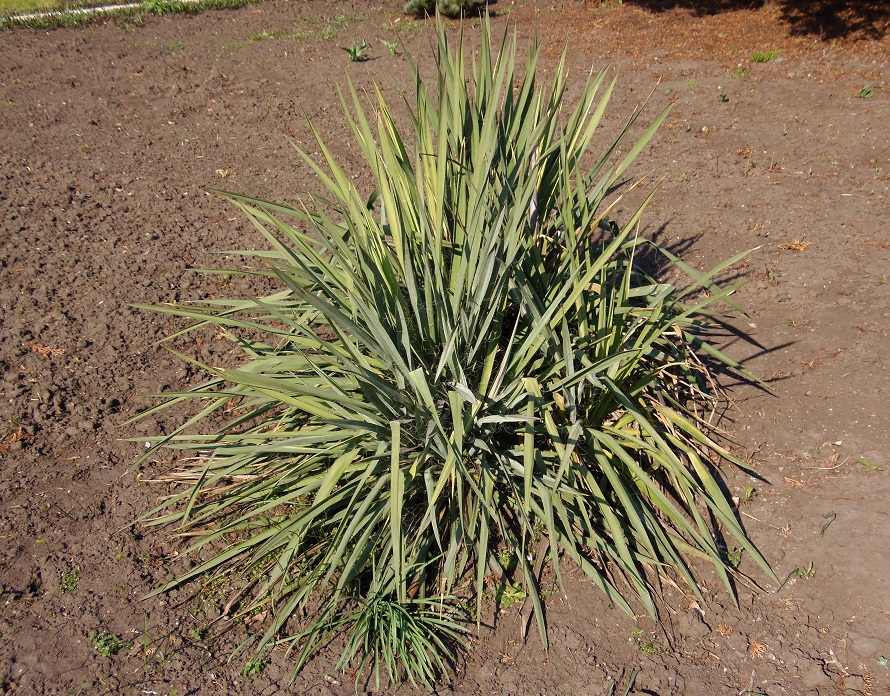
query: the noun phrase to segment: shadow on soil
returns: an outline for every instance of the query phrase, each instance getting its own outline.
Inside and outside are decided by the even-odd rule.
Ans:
[[[775,4],[782,21],[788,26],[791,35],[817,35],[824,39],[881,40],[890,32],[890,4],[883,0],[778,0]],[[697,14],[706,15],[745,9],[756,9],[771,3],[760,0],[625,0],[655,12],[672,10],[679,6],[693,9]]]

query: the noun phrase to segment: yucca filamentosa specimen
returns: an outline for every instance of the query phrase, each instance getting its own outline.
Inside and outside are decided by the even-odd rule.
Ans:
[[[233,611],[271,610],[260,648],[286,643],[298,650],[298,670],[332,632],[346,633],[341,670],[358,662],[430,685],[444,670],[460,639],[459,607],[483,601],[485,576],[507,572],[497,560],[511,555],[546,644],[546,629],[539,585],[542,559],[558,582],[565,562],[577,564],[619,607],[641,606],[654,617],[653,579],[662,572],[698,591],[689,557],[709,560],[731,591],[726,550],[714,537],[732,539],[773,578],[770,568],[745,535],[714,473],[720,459],[744,465],[714,441],[702,417],[713,408],[717,388],[708,366],[741,369],[708,343],[708,305],[728,297],[735,287],[719,288],[710,279],[739,256],[703,275],[637,233],[644,204],[620,224],[611,219],[628,167],[663,122],[665,111],[637,139],[626,142],[639,110],[615,139],[601,144],[598,127],[616,81],[603,71],[589,77],[574,108],[565,105],[566,69],[561,61],[548,89],[534,81],[538,47],[531,45],[522,76],[515,75],[516,40],[508,37],[492,52],[487,21],[482,27],[481,47],[468,68],[463,39],[450,43],[440,23],[435,78],[427,84],[415,66],[416,94],[407,135],[402,134],[379,90],[368,109],[350,84],[343,105],[376,187],[360,192],[317,135],[320,162],[302,153],[327,191],[292,207],[227,193],[267,239],[271,250],[257,253],[281,290],[261,299],[216,300],[154,309],[219,327],[244,354],[240,368],[204,367],[212,379],[186,393],[170,394],[156,410],[179,402],[202,402],[201,410],[176,433],[153,442],[188,454],[170,477],[180,488],[151,515],[154,523],[176,525],[195,540],[186,554],[210,556],[159,591],[199,578],[232,577]],[[679,288],[650,276],[635,260],[654,252],[689,275],[689,285]],[[221,414],[229,414],[224,426],[207,434],[191,434]]]

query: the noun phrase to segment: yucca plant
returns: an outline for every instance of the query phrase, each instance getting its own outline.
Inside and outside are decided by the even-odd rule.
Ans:
[[[535,83],[538,45],[531,45],[522,77],[515,75],[516,39],[505,36],[495,56],[487,24],[468,72],[463,37],[452,45],[440,23],[435,78],[430,89],[415,66],[416,93],[407,137],[402,134],[379,90],[369,111],[351,84],[343,101],[352,130],[377,187],[359,192],[316,132],[322,162],[301,153],[327,191],[294,207],[228,193],[270,244],[270,251],[248,252],[264,263],[281,290],[260,299],[214,300],[152,309],[195,320],[183,332],[213,324],[243,352],[243,364],[233,370],[201,365],[213,378],[188,392],[171,394],[148,413],[182,402],[203,402],[199,411],[172,435],[147,440],[183,452],[180,468],[165,478],[180,485],[150,516],[155,524],[175,525],[193,542],[184,555],[206,557],[158,592],[197,578],[232,577],[232,606],[245,613],[266,606],[272,616],[259,648],[285,643],[298,650],[298,671],[331,633],[346,633],[341,670],[358,661],[431,686],[459,644],[459,608],[470,596],[481,607],[487,575],[506,573],[497,559],[512,554],[544,643],[547,637],[537,573],[544,559],[557,582],[567,559],[578,566],[621,608],[656,614],[653,595],[658,574],[668,574],[699,594],[690,557],[711,562],[731,593],[726,550],[714,538],[731,538],[773,578],[770,568],[745,534],[714,475],[720,459],[744,465],[714,441],[704,421],[718,395],[708,365],[742,369],[708,343],[707,306],[733,293],[710,280],[739,256],[702,275],[637,233],[645,202],[620,226],[610,218],[628,167],[665,119],[662,112],[637,139],[628,141],[640,111],[587,162],[615,82],[604,70],[588,79],[574,108],[567,108],[564,58],[547,90]],[[691,276],[681,289],[648,276],[635,259],[654,250]],[[206,434],[192,434],[201,424],[225,414],[224,426]]]

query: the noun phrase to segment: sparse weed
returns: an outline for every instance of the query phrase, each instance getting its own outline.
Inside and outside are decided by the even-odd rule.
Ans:
[[[258,34],[251,36],[250,40],[255,42],[260,41],[271,38],[278,38],[287,36],[286,32],[279,30],[274,30],[270,31],[264,30]]]
[[[398,33],[413,31],[422,27],[423,23],[417,20],[401,20],[389,24],[385,24],[380,27],[383,29],[388,29]]]
[[[757,50],[750,56],[749,60],[753,63],[765,63],[770,62],[778,58],[781,54],[781,50],[772,49],[768,50]]]
[[[807,567],[799,568],[795,569],[794,574],[797,578],[804,579],[809,579],[813,577],[816,573],[814,566],[814,562],[810,561]]]
[[[873,471],[878,472],[883,471],[882,467],[875,465],[871,464],[868,460],[863,457],[858,460],[859,464]],[[882,277],[882,282],[886,282],[886,276]]]
[[[725,554],[727,565],[735,569],[738,569],[742,561],[744,549],[739,547],[726,548]]]
[[[363,42],[359,45],[354,42],[350,47],[342,47],[348,54],[349,62],[360,62],[367,59],[367,57],[363,55],[370,45],[364,40],[361,41]]]
[[[505,583],[500,586],[495,596],[495,600],[504,610],[509,609],[512,605],[525,599],[527,595],[521,583]]]
[[[257,657],[246,663],[241,672],[246,676],[254,676],[259,674],[264,670],[267,665],[267,660],[261,657]]]
[[[220,53],[225,54],[234,51],[238,49],[243,48],[248,44],[243,41],[232,41],[224,44],[220,47]]]
[[[498,561],[505,573],[510,574],[516,568],[518,559],[513,551],[503,550],[498,555]]]
[[[72,592],[76,590],[79,582],[79,569],[75,568],[75,569],[68,571],[62,573],[59,589],[60,593]]]
[[[388,49],[391,55],[396,56],[400,55],[400,51],[398,49],[398,44],[395,42],[391,42],[381,39],[381,43]]]
[[[118,654],[122,650],[130,647],[131,642],[124,640],[116,635],[108,632],[100,632],[89,639],[95,645],[98,652],[105,657],[111,657]]]
[[[872,87],[868,85],[861,87],[858,93],[858,97],[862,99],[868,99],[872,97],[874,92]]]
[[[632,632],[631,641],[637,645],[645,654],[651,657],[661,652],[661,650],[654,635],[636,627]]]

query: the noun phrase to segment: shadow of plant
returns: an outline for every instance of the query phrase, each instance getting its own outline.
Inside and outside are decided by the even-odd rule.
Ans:
[[[787,25],[791,35],[817,35],[824,39],[880,40],[884,38],[890,29],[890,4],[882,0],[780,0],[775,4],[780,13],[780,21]],[[700,15],[709,15],[740,10],[761,8],[767,4],[762,0],[626,0],[651,11],[660,12],[682,7],[690,8]]]

